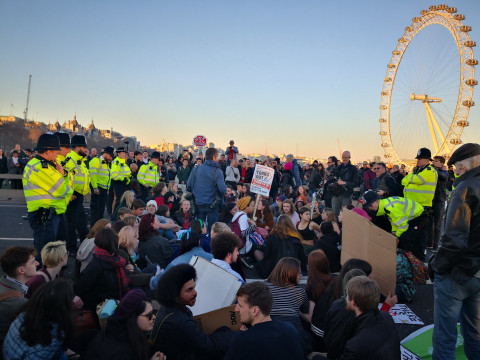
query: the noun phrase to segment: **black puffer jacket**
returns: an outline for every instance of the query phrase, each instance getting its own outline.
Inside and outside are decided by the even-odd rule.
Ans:
[[[440,240],[438,249],[436,255],[431,262],[431,267],[435,272],[440,274],[449,273],[454,280],[462,284],[469,280],[476,273],[480,270],[480,167],[477,167],[457,178],[454,184],[454,188],[449,201],[445,218],[445,230],[444,234]]]
[[[347,165],[342,163],[336,168],[334,173],[336,178],[346,182],[345,188],[347,194],[353,194],[353,188],[360,186],[360,178],[358,174],[358,170],[356,166],[352,165],[350,161]]]

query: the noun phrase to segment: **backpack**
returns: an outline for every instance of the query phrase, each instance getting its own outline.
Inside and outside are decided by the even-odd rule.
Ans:
[[[246,217],[246,214],[241,214],[243,215],[238,216],[236,220],[232,222],[228,225],[234,234],[235,234],[241,239],[242,243],[242,248],[244,247],[246,243],[246,239],[242,237],[239,223],[239,219],[243,216],[245,215]]]
[[[418,259],[412,252],[408,251],[404,251],[404,253],[408,260],[411,266],[412,270],[412,280],[414,284],[425,284],[428,278],[429,278],[428,273],[428,268],[426,264]]]

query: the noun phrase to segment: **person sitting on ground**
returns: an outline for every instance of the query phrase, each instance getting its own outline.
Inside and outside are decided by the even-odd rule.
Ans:
[[[111,222],[106,219],[99,219],[90,230],[90,231],[87,235],[86,239],[81,243],[77,252],[77,260],[80,264],[79,272],[82,272],[93,258],[95,246],[95,242],[94,244],[96,234],[102,229],[107,228],[111,228]]]
[[[185,200],[182,200],[180,209],[173,216],[176,223],[184,230],[188,230],[191,222],[194,218],[191,208],[191,204],[189,200],[183,199]]]
[[[133,192],[129,190],[128,190],[123,193],[123,194],[120,199],[119,204],[116,208],[112,216],[112,221],[118,218],[118,210],[121,208],[125,207],[129,209],[132,209],[132,204],[135,199],[135,196]]]
[[[238,208],[236,204],[236,202],[230,202],[225,204],[219,216],[219,221],[220,221],[226,224],[230,224],[232,220],[234,215],[238,212]]]
[[[132,215],[136,216],[136,217],[140,218],[144,211],[145,211],[146,205],[144,201],[140,199],[135,199],[132,203],[131,207],[132,211]]]
[[[294,204],[293,203],[290,199],[286,199],[282,204],[282,214],[283,214],[289,217],[291,221],[294,226],[300,221],[300,218],[298,214],[295,210]]]
[[[100,230],[95,237],[95,253],[93,259],[81,273],[75,284],[75,293],[79,295],[84,302],[84,307],[89,310],[95,311],[98,304],[106,299],[113,299],[120,300],[128,290],[128,284],[129,280],[124,271],[126,261],[119,255],[118,242],[118,238],[112,229],[105,228]]]
[[[293,325],[282,321],[273,321],[270,315],[273,302],[272,294],[269,288],[264,282],[257,281],[243,285],[237,292],[238,301],[234,310],[239,313],[240,320],[243,325],[242,331],[238,332],[233,338],[230,344],[225,360],[262,360],[268,358],[279,360],[306,359],[306,355],[302,345],[302,340]]]
[[[308,322],[309,302],[305,290],[299,286],[301,275],[300,262],[297,258],[285,257],[278,262],[266,281],[266,283],[272,292],[273,304],[271,312],[272,319],[276,321],[284,321],[294,325],[298,332],[307,351],[311,351],[311,338],[304,328],[302,323],[302,319]]]
[[[139,289],[133,289],[127,293],[117,306],[113,315],[109,317],[105,328],[91,341],[86,352],[82,357],[92,360],[115,360],[119,359],[132,360],[166,360],[166,358],[162,353],[156,352],[152,357],[145,333],[150,332],[153,328],[155,317],[151,303],[146,300],[146,293]]]
[[[151,197],[147,200],[155,200],[157,204],[157,206],[163,205],[165,204],[164,199],[164,195],[168,192],[168,188],[165,182],[159,182],[152,188],[151,193]]]
[[[235,188],[234,186],[226,184],[225,202],[226,204],[229,203],[236,203],[237,201],[236,195],[234,190]]]
[[[193,266],[186,264],[181,264],[171,268],[163,274],[158,283],[156,298],[160,305],[152,332],[150,336],[150,341],[155,351],[160,351],[166,355],[168,359],[189,359],[208,360],[222,359],[227,351],[234,332],[224,326],[210,335],[206,335],[196,326],[189,308],[195,305],[197,294],[195,289],[196,271]]]
[[[65,242],[61,241],[54,241],[46,244],[41,253],[43,267],[37,271],[37,273],[34,277],[30,278],[26,284],[28,287],[28,291],[25,298],[31,298],[34,293],[44,284],[55,279],[64,277],[62,270],[63,267],[67,265],[68,255]],[[75,309],[80,309],[83,307],[83,303],[79,297],[75,296],[73,300],[73,305]]]
[[[256,216],[257,220],[256,221],[256,226],[262,228],[263,228],[268,232],[270,232],[273,228],[275,223],[274,222],[274,217],[270,209],[269,203],[267,199],[261,199],[258,203],[257,207]]]
[[[1,267],[5,275],[0,278],[0,350],[11,323],[22,307],[28,301],[25,297],[28,290],[26,283],[30,279],[36,275],[36,269],[39,264],[35,259],[36,251],[33,247],[13,246],[7,248],[2,254],[0,258]]]
[[[238,273],[232,269],[231,264],[237,262],[237,258],[239,254],[239,248],[242,244],[240,239],[236,235],[231,232],[222,232],[215,235],[211,242],[212,253],[214,258],[210,261],[221,268],[226,271],[235,276],[244,284],[245,279]]]
[[[269,206],[274,217],[274,221],[276,222],[276,221],[281,214],[282,204],[285,199],[286,199],[285,195],[278,195],[276,198],[275,203]]]
[[[159,232],[162,236],[172,240],[177,239],[175,234],[180,228],[176,223],[167,216],[165,216],[169,211],[167,205],[162,205],[158,206],[154,200],[149,200],[147,203],[147,208],[143,215],[148,214],[154,215],[158,218],[160,225]]]
[[[138,231],[140,220],[138,217],[132,215],[128,215],[123,218],[123,222],[127,225],[125,226],[129,226],[133,227],[138,233]]]
[[[113,232],[117,235],[121,230],[123,227],[127,226],[125,222],[121,220],[119,220],[114,223],[111,228]]]
[[[324,208],[321,214],[322,223],[324,222],[328,222],[332,223],[333,228],[336,233],[340,235],[341,232],[339,227],[338,224],[335,219],[335,215],[334,211],[330,208]]]
[[[386,312],[378,310],[378,305],[380,298],[380,291],[376,282],[365,276],[357,276],[350,280],[346,286],[346,302],[347,310],[351,311],[355,314],[356,318],[340,359],[367,358],[371,360],[400,360],[400,339],[391,315]]]
[[[313,249],[314,245],[318,238],[316,232],[320,232],[320,226],[311,220],[310,212],[310,208],[304,206],[299,209],[300,220],[301,219],[299,223],[297,223],[296,227],[303,239],[302,244],[307,256]]]
[[[118,209],[116,216],[116,221],[122,221],[124,217],[129,215],[133,215],[133,213],[131,209],[124,207],[122,207]]]
[[[191,222],[190,228],[191,232],[194,232],[198,234],[200,239],[200,245],[205,252],[211,253],[210,239],[207,234],[207,228],[205,222],[199,219],[196,219]]]
[[[146,214],[142,216],[139,228],[139,238],[138,251],[139,257],[145,260],[147,265],[150,264],[158,264],[161,268],[165,268],[168,264],[174,251],[173,247],[169,240],[161,235],[159,231],[161,224],[157,216],[150,214]]]
[[[322,235],[319,240],[316,241],[313,250],[319,249],[324,251],[329,261],[330,265],[330,272],[333,273],[340,271],[341,267],[340,261],[341,251],[341,238],[334,230],[332,222],[323,222],[320,227],[320,230]]]
[[[200,246],[201,240],[201,233],[194,231],[190,230],[183,234],[180,249],[180,255],[174,259],[172,261],[166,268],[165,270],[167,270],[174,266],[184,263],[188,264],[193,256],[198,256],[210,261],[213,259],[213,255],[207,252]]]
[[[21,313],[12,323],[5,338],[3,349],[3,360],[26,359],[62,359],[68,358],[79,359],[74,352],[67,350],[73,339],[75,326],[73,316],[72,300],[75,295],[69,282],[64,279],[56,279],[43,285],[38,290],[26,304]]]
[[[261,258],[262,254],[259,253],[259,250],[250,239],[250,234],[255,231],[255,222],[250,217],[252,216],[254,209],[254,200],[250,196],[246,196],[237,201],[237,205],[238,211],[234,214],[231,222],[229,225],[232,230],[241,240],[243,245],[240,251],[241,254],[246,256],[252,254],[258,262]]]
[[[138,233],[132,226],[125,226],[120,231],[118,235],[119,249],[119,254],[125,261],[124,271],[128,278],[130,287],[138,287],[145,288],[149,286],[152,274],[148,273],[143,273],[137,265],[137,256],[136,252],[139,242],[138,237]]]
[[[277,223],[274,228],[265,241],[264,258],[260,262],[256,264],[256,268],[259,274],[265,279],[272,271],[280,259],[288,256],[297,258],[300,262],[302,271],[306,271],[306,258],[302,244],[302,238],[293,225],[289,217],[285,215],[281,215],[277,221]]]
[[[310,198],[308,195],[308,194],[303,185],[299,185],[297,189],[295,195],[296,197],[295,202],[302,201],[304,205],[310,202]]]

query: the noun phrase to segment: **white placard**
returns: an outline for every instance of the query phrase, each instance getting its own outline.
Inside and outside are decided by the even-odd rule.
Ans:
[[[250,192],[262,195],[263,196],[269,196],[270,191],[274,175],[274,169],[269,167],[256,164],[250,188]]]
[[[398,304],[391,308],[389,312],[393,319],[395,323],[407,324],[414,325],[425,325],[421,320],[407,305],[403,304]]]
[[[418,356],[408,350],[402,346],[400,346],[401,350],[401,360],[422,360]]]

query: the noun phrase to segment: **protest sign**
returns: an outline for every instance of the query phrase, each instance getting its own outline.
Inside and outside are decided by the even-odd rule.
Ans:
[[[395,295],[396,279],[396,237],[374,225],[365,218],[349,210],[343,209],[342,245],[341,260],[342,265],[348,260],[352,258],[362,259],[369,262],[372,267],[372,271],[371,278],[375,280],[378,284],[382,293],[386,294],[390,293]]]
[[[193,318],[195,322],[197,327],[203,332],[208,335],[212,334],[214,332],[219,328],[223,326],[227,326],[229,328],[234,331],[239,331],[242,324],[241,323],[239,318],[239,314],[235,310],[235,304],[230,306],[226,307],[203,314],[198,315]]]
[[[198,135],[193,138],[193,145],[199,148],[201,148],[205,147],[207,143],[207,139],[205,136],[201,135]]]
[[[389,310],[389,312],[393,319],[395,323],[407,324],[412,325],[425,325],[421,320],[407,305],[403,304],[397,304]],[[379,309],[381,306],[379,304]]]
[[[274,169],[270,168],[266,166],[256,164],[250,187],[250,192],[252,193],[259,194],[265,196],[269,196],[269,194],[274,175]]]
[[[423,360],[418,357],[418,356],[401,346],[400,345],[401,351],[401,360]]]

